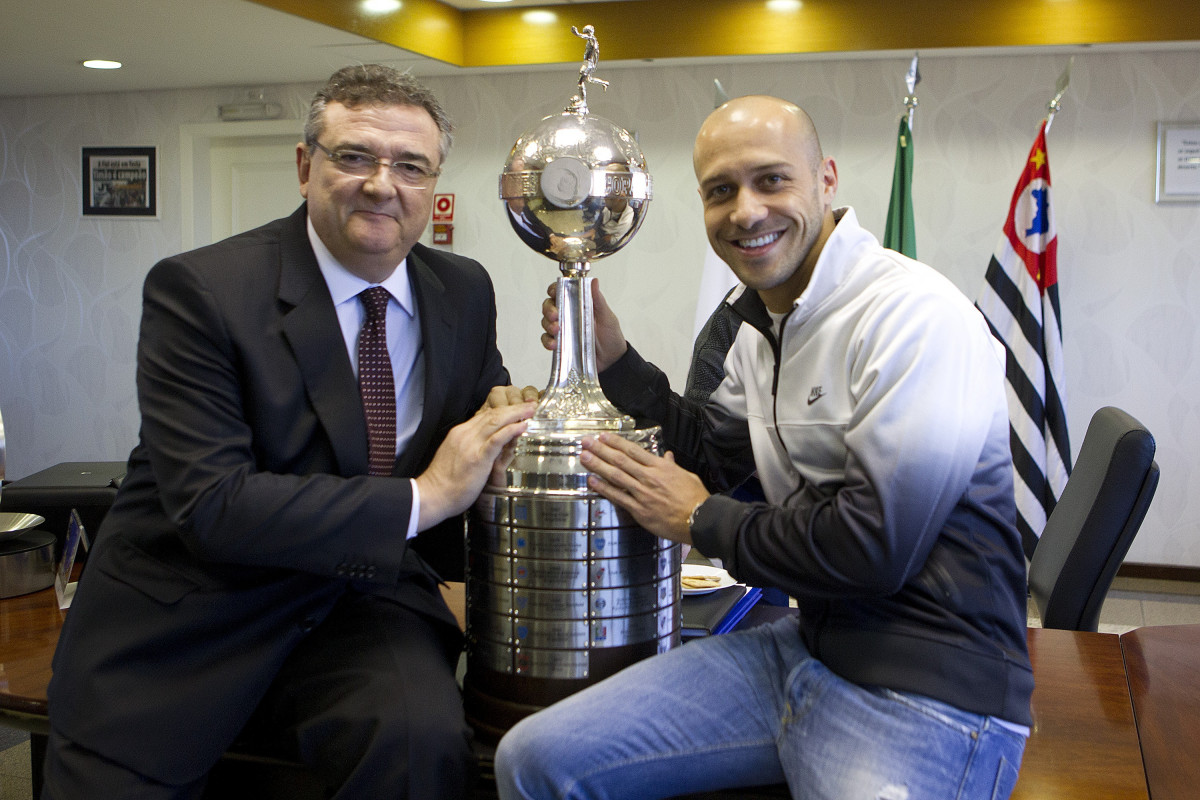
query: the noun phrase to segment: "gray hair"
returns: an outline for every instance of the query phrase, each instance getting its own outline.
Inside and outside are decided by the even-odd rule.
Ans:
[[[439,146],[440,164],[445,162],[453,140],[453,125],[433,93],[408,72],[377,64],[347,66],[335,72],[313,98],[304,127],[304,141],[310,148],[324,131],[324,112],[329,102],[337,102],[349,108],[358,108],[364,106],[416,106],[428,112],[440,131]]]

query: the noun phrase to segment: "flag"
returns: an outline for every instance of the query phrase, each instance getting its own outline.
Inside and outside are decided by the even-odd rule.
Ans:
[[[883,245],[914,259],[916,258],[915,229],[911,193],[913,162],[913,146],[912,135],[907,116],[903,114],[900,119],[891,193],[884,234]]]
[[[1061,319],[1056,266],[1057,237],[1051,198],[1051,182],[1043,121],[1014,192],[1000,242],[987,268],[985,281],[977,303],[995,336],[1005,345],[1007,388],[1018,524],[1026,554],[1030,557],[1049,515],[1062,492],[1070,472],[1071,460],[1065,412]]]

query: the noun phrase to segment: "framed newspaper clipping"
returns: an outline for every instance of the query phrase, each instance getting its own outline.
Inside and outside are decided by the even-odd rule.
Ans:
[[[158,218],[156,147],[82,147],[82,215],[87,216],[105,216]]]

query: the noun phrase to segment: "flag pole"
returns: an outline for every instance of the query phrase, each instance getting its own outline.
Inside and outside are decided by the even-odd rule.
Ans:
[[[907,112],[900,115],[897,125],[897,145],[892,184],[882,241],[883,246],[915,259],[917,255],[915,241],[915,226],[911,193],[913,158],[912,126],[915,109],[918,103],[915,93],[916,87],[920,80],[918,52],[914,54],[905,77],[905,82],[908,92],[902,99]]]
[[[1074,58],[1073,54],[1068,61],[1068,63],[1064,70],[1060,75],[1056,83],[1055,94],[1048,104],[1047,109],[1047,114],[1045,118],[1045,130],[1048,134],[1054,118],[1061,109],[1061,101],[1067,90],[1070,78],[1070,73]]]

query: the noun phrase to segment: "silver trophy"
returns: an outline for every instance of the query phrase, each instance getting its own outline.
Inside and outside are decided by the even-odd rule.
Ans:
[[[544,119],[515,142],[500,178],[500,194],[515,233],[532,249],[560,263],[557,291],[560,331],[549,383],[526,432],[517,441],[501,484],[488,484],[474,508],[468,529],[466,709],[469,721],[483,737],[497,737],[523,717],[642,658],[668,649],[680,643],[680,547],[642,530],[629,515],[587,487],[587,471],[578,463],[584,437],[612,431],[658,453],[660,428],[639,428],[604,397],[597,377],[589,270],[591,262],[616,252],[629,242],[642,223],[651,197],[651,180],[638,144],[628,132],[609,121],[589,114],[586,97],[588,84],[609,85],[594,76],[599,48],[591,25],[572,32],[587,42],[576,94],[562,113]]]

